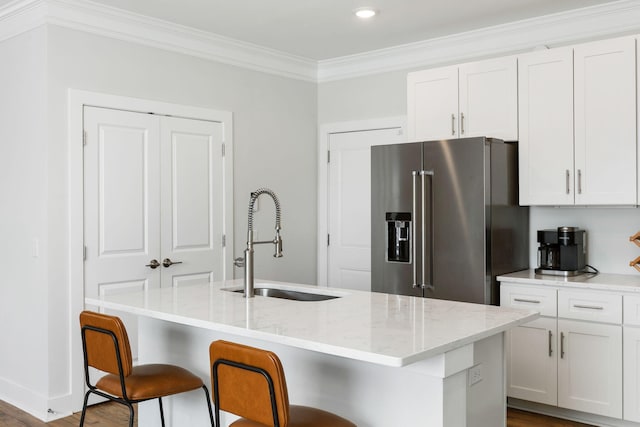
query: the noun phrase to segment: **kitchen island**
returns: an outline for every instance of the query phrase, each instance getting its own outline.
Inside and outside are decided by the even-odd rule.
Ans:
[[[212,340],[224,339],[272,350],[283,360],[291,403],[320,407],[353,420],[359,427],[397,426],[428,427],[497,426],[504,425],[505,404],[503,335],[506,330],[535,319],[539,314],[533,311],[403,296],[272,282],[267,286],[337,296],[324,301],[299,301],[259,296],[249,299],[228,289],[240,289],[241,281],[229,281],[224,283],[200,284],[176,288],[165,288],[105,296],[98,299],[86,299],[86,308],[135,314],[138,318],[139,336],[139,363],[175,363],[197,372],[210,385],[208,347]],[[201,395],[187,393],[167,399],[165,406],[168,426],[208,426],[206,407],[201,401]],[[140,427],[158,423],[157,403],[140,404]],[[264,286],[264,282],[256,281],[256,287]],[[223,423],[236,418],[228,415]]]

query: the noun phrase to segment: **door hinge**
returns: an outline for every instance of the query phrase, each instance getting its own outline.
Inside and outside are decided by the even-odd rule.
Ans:
[[[225,157],[226,155],[226,146],[223,142],[222,147],[222,157]]]
[[[330,234],[327,234],[327,246],[331,245],[330,244]]]
[[[226,247],[226,235],[222,235],[222,247]]]
[[[327,163],[330,163],[330,150],[328,150],[327,153]]]
[[[83,260],[86,261],[87,257],[87,247],[85,246],[83,246]]]
[[[87,131],[85,131],[87,130],[83,131],[83,146],[86,146],[87,142]]]

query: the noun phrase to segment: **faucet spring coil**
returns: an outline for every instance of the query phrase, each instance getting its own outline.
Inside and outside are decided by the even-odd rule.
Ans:
[[[276,231],[280,230],[280,222],[281,214],[280,203],[277,197],[273,191],[267,188],[260,188],[255,191],[251,193],[249,204],[248,215],[248,232],[253,232],[253,223],[254,205],[256,200],[260,195],[264,194],[268,194],[273,200],[275,204],[276,214],[276,226],[275,224]]]

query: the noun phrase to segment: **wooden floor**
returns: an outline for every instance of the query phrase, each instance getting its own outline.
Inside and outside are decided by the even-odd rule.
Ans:
[[[0,400],[0,426],[5,427],[62,427],[79,426],[80,414],[78,413],[68,417],[51,422],[47,424]],[[89,407],[84,426],[117,427],[128,426],[128,411],[124,406],[113,403],[105,403]],[[562,420],[509,408],[507,416],[507,427],[585,427],[585,424]]]
[[[514,409],[508,409],[507,414],[507,427],[531,427],[535,426],[546,427],[586,427],[589,425],[581,423],[554,418]]]
[[[18,409],[0,400],[0,427],[78,427],[81,413],[77,413],[61,419],[47,423],[45,423]],[[96,426],[105,427],[128,427],[129,412],[127,408],[117,403],[109,402],[92,406],[88,409],[84,425],[88,427]],[[137,425],[137,421],[133,425]]]

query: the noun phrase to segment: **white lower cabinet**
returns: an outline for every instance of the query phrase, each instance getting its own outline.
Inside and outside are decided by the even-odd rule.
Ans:
[[[558,328],[560,341],[558,359],[558,406],[565,408],[616,418],[622,418],[622,327],[618,325],[601,324],[581,321],[558,319]]]
[[[624,296],[624,303],[623,360],[624,379],[623,383],[624,411],[623,418],[628,421],[640,422],[640,297],[636,296]]]
[[[640,422],[640,327],[629,327],[625,326],[623,335],[624,345],[623,359],[624,361],[624,383],[623,387],[624,401],[624,419],[628,421]]]
[[[552,405],[557,405],[557,380],[556,337],[557,319],[542,317],[536,320],[515,328],[508,332],[506,337],[507,357],[507,395],[516,398]]]
[[[615,418],[622,418],[623,386],[622,296],[606,292],[560,289],[549,286],[525,286],[517,284],[501,283],[501,306],[536,309],[543,315],[536,320],[508,331],[506,340],[507,368],[507,396],[519,399]],[[625,364],[635,360],[640,369],[640,326],[637,332],[636,360],[628,358],[625,346]],[[640,415],[640,393],[635,393],[636,406]],[[640,382],[634,381],[637,387]]]

